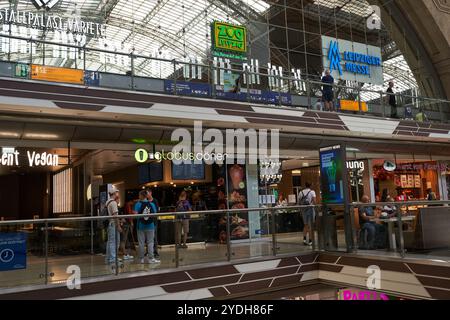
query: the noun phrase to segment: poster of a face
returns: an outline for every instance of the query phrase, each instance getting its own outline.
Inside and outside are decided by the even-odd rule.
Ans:
[[[228,185],[229,205],[230,209],[243,209],[247,208],[247,187],[245,170],[246,171],[245,165],[234,164],[227,166],[228,176]],[[249,235],[248,213],[241,213],[237,214],[233,214],[230,222],[231,224],[231,240],[244,239],[248,239]]]

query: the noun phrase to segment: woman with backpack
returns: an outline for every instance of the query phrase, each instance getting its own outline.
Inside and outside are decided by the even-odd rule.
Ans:
[[[180,248],[188,249],[187,241],[189,230],[189,215],[182,215],[181,220],[177,224],[177,241],[176,245]],[[190,203],[187,199],[187,195],[186,191],[182,191],[179,196],[178,201],[176,205],[176,212],[185,212],[192,211],[192,207]],[[181,217],[176,217],[179,218]]]

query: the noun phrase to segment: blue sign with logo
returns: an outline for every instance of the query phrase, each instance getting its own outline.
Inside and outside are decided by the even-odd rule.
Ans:
[[[194,96],[209,97],[211,92],[209,84],[190,82],[177,81],[176,86],[177,94],[180,95]],[[174,80],[165,80],[165,91],[168,93],[174,93]]]
[[[358,74],[371,76],[370,66],[376,66],[381,67],[381,58],[361,53],[345,51],[342,58],[339,49],[339,45],[337,41],[331,41],[329,46],[329,50],[328,57],[330,61],[330,73],[334,70],[338,70],[340,75],[343,75],[343,72],[341,64],[343,58],[345,62],[344,67],[345,67],[345,71]]]
[[[99,72],[93,71],[85,71],[84,81],[86,86],[100,86],[100,76]]]
[[[292,105],[292,96],[288,93],[281,93],[269,91],[269,92],[264,91],[252,92],[251,91],[247,96],[247,92],[236,92],[238,93],[230,92],[225,92],[217,89],[216,93],[217,97],[227,100],[235,100],[244,102],[249,101],[256,103],[265,103],[279,105],[281,100],[281,104],[286,105]]]
[[[380,85],[383,84],[382,52],[380,47],[373,46],[368,44],[349,41],[326,36],[322,36],[323,58],[323,65],[325,69],[329,69],[332,74],[337,78],[350,81],[367,82]]]
[[[26,269],[27,247],[27,233],[0,233],[0,271],[9,271],[13,270]]]
[[[331,41],[330,43],[328,57],[330,61],[330,72],[333,72],[333,70],[338,70],[340,75],[344,74],[343,73],[341,65],[341,57],[339,49],[339,46],[337,41]]]

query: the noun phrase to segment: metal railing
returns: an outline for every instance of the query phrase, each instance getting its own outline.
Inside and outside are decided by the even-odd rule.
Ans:
[[[0,221],[0,234],[13,233],[15,226],[32,225],[34,231],[42,235],[35,240],[34,246],[42,249],[41,256],[44,260],[44,271],[39,276],[46,285],[53,283],[51,268],[57,262],[51,261],[49,249],[50,239],[49,234],[56,226],[71,223],[85,223],[89,226],[90,246],[90,255],[95,255],[94,248],[94,236],[98,231],[94,224],[100,225],[104,221],[110,221],[113,225],[116,236],[119,230],[119,220],[128,219],[135,221],[147,217],[158,218],[158,224],[168,220],[175,229],[173,242],[174,247],[174,267],[179,269],[181,260],[180,248],[177,244],[180,235],[178,225],[187,217],[203,220],[208,224],[207,217],[212,216],[218,216],[225,219],[226,240],[225,257],[224,261],[231,261],[234,255],[233,246],[238,245],[246,245],[232,240],[232,217],[246,214],[257,213],[257,219],[265,218],[268,224],[266,233],[259,236],[249,234],[248,241],[250,247],[254,245],[253,241],[266,241],[271,247],[270,253],[265,255],[276,256],[287,254],[297,254],[302,251],[345,251],[349,253],[358,253],[358,236],[354,219],[355,208],[395,206],[395,221],[379,219],[372,221],[378,223],[397,222],[398,237],[400,245],[398,249],[401,257],[405,257],[405,249],[402,228],[402,223],[407,215],[401,213],[404,207],[409,214],[409,207],[445,206],[450,210],[450,201],[414,201],[416,202],[370,203],[366,204],[358,203],[353,203],[348,206],[350,211],[346,213],[344,205],[322,205],[300,206],[265,207],[242,209],[232,209],[201,211],[171,212],[145,215],[141,214],[112,216],[96,216],[25,220]],[[302,233],[300,216],[295,230],[290,233],[279,229],[280,220],[290,216],[300,215],[308,209],[314,209],[315,221],[311,226],[310,237],[313,246],[305,246],[299,234],[306,235]],[[123,267],[119,257],[119,238],[115,236],[114,245],[115,251],[112,271],[114,275],[119,275]],[[285,242],[293,247],[285,251],[281,246],[284,243],[283,231],[287,234],[295,234]],[[341,218],[344,222],[343,228],[339,228],[336,221]],[[214,263],[214,258],[207,257],[205,263]],[[344,230],[351,230],[352,234],[347,236]],[[246,218],[248,228],[250,223],[250,218]],[[199,264],[195,262],[183,266]],[[133,247],[136,248],[136,244],[133,238]],[[345,238],[338,238],[344,233]],[[101,239],[103,244],[108,240]],[[350,223],[350,229],[345,228]],[[163,220],[169,217],[173,219]]]
[[[119,221],[129,219],[135,221],[148,217],[157,218],[159,223],[168,222],[172,223],[175,230],[173,244],[168,244],[170,249],[174,244],[174,263],[173,267],[180,268],[182,260],[180,247],[178,246],[179,232],[177,225],[181,224],[182,220],[187,217],[194,217],[193,219],[205,220],[201,223],[209,223],[206,219],[210,216],[218,216],[225,219],[226,241],[221,244],[225,249],[225,261],[230,261],[235,258],[234,245],[239,246],[252,246],[253,241],[269,246],[269,255],[275,256],[288,253],[281,249],[279,223],[279,219],[285,215],[300,215],[302,210],[312,207],[319,213],[320,206],[293,206],[289,207],[256,208],[200,211],[178,212],[171,212],[145,215],[141,214],[110,216],[97,216],[75,217],[28,220],[20,220],[0,221],[0,234],[14,234],[22,232],[19,227],[33,225],[33,232],[41,234],[30,247],[42,249],[40,257],[43,258],[43,273],[39,275],[45,285],[53,283],[54,274],[51,269],[55,262],[51,258],[49,247],[52,242],[49,234],[60,226],[68,226],[77,223],[76,228],[89,228],[90,244],[90,254],[95,255],[94,247],[100,243],[94,244],[94,237],[98,230],[98,226],[109,220],[109,223],[113,223],[116,235],[119,230]],[[266,231],[260,235],[245,237],[240,241],[232,241],[232,230],[235,226],[232,221],[234,216],[239,216],[252,213],[257,213],[259,219],[265,218],[268,223]],[[306,251],[319,250],[315,235],[317,231],[312,225],[311,236],[312,246],[305,246],[298,236],[294,236],[295,240],[290,240],[285,243],[294,248],[290,253],[298,253],[300,245]],[[119,275],[124,267],[119,256],[119,238],[115,236],[114,245],[115,251],[113,264],[104,263],[112,267],[113,275]],[[301,232],[299,224],[294,234]],[[209,259],[203,262],[214,262],[214,258]],[[136,244],[133,238],[133,247],[136,248]],[[107,239],[101,239],[103,245]],[[250,221],[247,217],[247,228]],[[102,228],[107,230],[109,228],[104,226]],[[84,256],[88,255],[87,251]],[[191,264],[199,264],[195,262]]]
[[[46,58],[46,53],[53,46],[62,47],[75,51],[78,58],[74,59],[75,67],[90,72],[108,73],[106,62],[98,60],[104,70],[87,70],[88,54],[98,54],[127,57],[130,65],[124,68],[124,72],[130,79],[130,84],[126,89],[148,91],[156,90],[151,88],[138,88],[136,79],[145,78],[153,78],[172,81],[171,86],[164,84],[164,92],[168,94],[193,96],[265,104],[275,106],[298,107],[317,110],[315,105],[321,96],[321,90],[324,85],[317,75],[302,74],[301,79],[294,77],[291,73],[273,74],[267,66],[259,66],[259,72],[247,68],[241,69],[234,69],[232,65],[225,67],[218,63],[208,59],[206,63],[180,61],[136,54],[134,52],[126,53],[74,45],[9,35],[0,35],[0,37],[29,43],[29,53],[13,53],[3,54],[8,62],[16,62],[20,64],[30,65],[36,63],[47,65],[52,58]],[[335,100],[351,100],[358,104],[358,108],[351,111],[337,110],[343,112],[350,112],[388,118],[400,109],[408,107],[412,109],[414,113],[425,114],[419,121],[431,120],[441,122],[449,122],[444,113],[450,112],[450,101],[443,99],[417,96],[403,92],[394,94],[362,88],[336,84],[332,84]],[[239,74],[238,87],[236,92],[227,92],[218,88],[224,85],[224,80],[217,80],[225,74]],[[140,72],[148,70],[153,61],[165,65],[166,76],[162,76],[160,64],[160,74],[152,76],[150,72]],[[389,95],[394,95],[398,101],[404,101],[403,105],[393,110],[388,101]],[[416,114],[408,115],[398,115],[396,118],[414,119]],[[33,54],[40,44],[42,48],[41,54]],[[362,94],[371,94],[373,98],[363,99]],[[21,78],[33,79],[30,71],[26,76]],[[187,82],[191,87],[187,91],[183,91]],[[368,110],[363,109],[364,102],[369,105]],[[196,85],[204,85],[207,87],[195,88]],[[196,76],[190,76],[193,69]],[[55,62],[55,66],[60,67],[60,63]],[[142,63],[136,64],[141,59]]]

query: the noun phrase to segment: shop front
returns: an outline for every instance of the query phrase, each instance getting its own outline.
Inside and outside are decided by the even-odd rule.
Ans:
[[[402,160],[392,161],[377,159],[372,161],[373,169],[374,189],[377,201],[385,202],[386,198],[389,196],[398,201],[436,200],[440,200],[444,198],[441,180],[442,172],[447,172],[447,166],[443,163],[436,161],[418,161]]]

